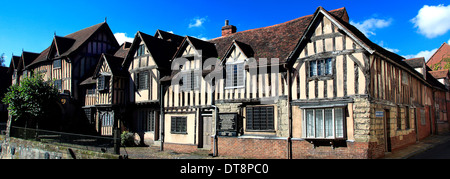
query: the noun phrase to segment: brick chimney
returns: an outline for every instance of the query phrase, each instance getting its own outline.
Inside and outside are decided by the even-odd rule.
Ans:
[[[234,33],[236,33],[237,29],[236,26],[230,25],[229,24],[229,20],[225,20],[225,26],[222,27],[222,36],[226,36],[230,35]]]

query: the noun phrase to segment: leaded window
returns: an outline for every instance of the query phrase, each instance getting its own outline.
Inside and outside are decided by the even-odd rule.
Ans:
[[[247,107],[246,110],[246,129],[249,130],[274,130],[274,107],[272,106],[262,106],[258,107]]]
[[[171,116],[171,133],[178,134],[186,134],[187,132],[187,117],[177,117],[173,116],[172,118]]]
[[[333,58],[329,58],[325,59],[321,59],[317,60],[309,61],[309,77],[324,76],[332,75],[333,73],[332,66],[333,68],[332,59]]]

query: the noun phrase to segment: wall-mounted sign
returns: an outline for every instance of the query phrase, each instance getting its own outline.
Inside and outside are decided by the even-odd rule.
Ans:
[[[224,136],[237,136],[237,132],[238,114],[236,113],[221,113],[219,114],[218,131],[219,135]]]
[[[384,117],[384,111],[376,111],[375,113],[375,117]]]

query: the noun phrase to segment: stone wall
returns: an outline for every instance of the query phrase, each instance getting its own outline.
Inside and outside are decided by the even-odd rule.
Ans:
[[[69,152],[69,148],[73,151],[77,159],[118,159],[119,155],[110,154],[78,149],[62,146],[34,141],[24,140],[16,138],[11,138],[7,143],[4,139],[1,144],[1,148],[0,159],[73,159]]]

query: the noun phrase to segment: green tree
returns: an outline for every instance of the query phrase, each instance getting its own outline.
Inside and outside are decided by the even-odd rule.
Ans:
[[[5,53],[2,53],[0,57],[0,66],[6,66],[5,61]]]
[[[45,119],[50,114],[58,100],[58,90],[52,83],[48,83],[43,81],[42,75],[36,74],[31,77],[25,78],[20,81],[20,85],[18,84],[13,85],[8,88],[8,91],[2,101],[8,105],[8,110],[12,118],[8,122],[8,133],[12,120],[17,121],[31,121],[35,124],[38,129],[38,123]]]
[[[450,69],[450,57],[446,57],[448,58],[444,58],[443,60],[445,63],[443,70],[444,69]]]

